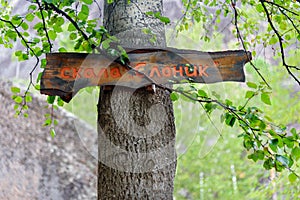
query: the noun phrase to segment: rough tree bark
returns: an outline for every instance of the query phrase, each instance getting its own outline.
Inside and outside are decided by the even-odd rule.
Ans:
[[[101,88],[98,107],[98,138],[99,142],[98,193],[98,199],[173,199],[173,184],[176,167],[175,138],[175,127],[172,103],[170,99],[170,95],[167,91],[157,88],[156,92],[146,90],[143,86],[137,89],[132,89],[116,86],[111,90],[105,90]],[[159,20],[147,17],[143,12],[152,11],[157,11],[162,12],[162,0],[147,0],[149,1],[136,0],[129,3],[125,0],[120,0],[110,4],[105,3],[104,19],[104,23],[110,34],[115,35],[120,39],[123,46],[134,48],[165,47],[164,25]],[[150,28],[157,38],[156,43],[152,43],[148,40],[154,36],[143,34],[143,28]]]

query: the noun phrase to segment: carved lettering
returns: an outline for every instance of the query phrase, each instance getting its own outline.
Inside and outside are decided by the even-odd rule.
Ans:
[[[80,71],[81,73],[81,68],[80,68],[77,70],[76,68],[72,68],[73,74],[72,75],[74,79],[79,78],[81,78]]]
[[[104,77],[107,78],[108,77],[108,73],[106,68],[102,68],[101,70],[100,68],[98,75],[97,76],[98,78],[102,78],[102,77],[104,73]]]
[[[146,65],[146,63],[138,63],[135,68],[136,70],[142,72],[143,70],[144,69],[139,69],[145,67]],[[136,72],[135,75],[140,77],[144,77],[145,76],[140,73]]]
[[[197,70],[195,66],[189,67],[186,66],[185,69],[185,74],[189,77],[196,77],[197,75]]]
[[[209,76],[206,72],[206,71],[208,67],[207,65],[203,67],[203,65],[199,65],[199,76],[204,76],[208,77]]]
[[[174,74],[172,75],[177,76],[178,76],[179,73],[179,76],[183,76],[183,71],[182,64],[180,64],[178,65],[173,67]]]
[[[94,69],[92,68],[86,68],[84,71],[84,75],[83,73],[84,78],[89,78],[87,79],[91,78],[95,78],[96,76],[95,72],[94,74]]]
[[[156,76],[161,77],[161,74],[157,66],[154,66],[151,70],[150,75],[149,75],[151,78],[155,76],[154,74],[156,73]]]
[[[167,67],[162,68],[162,75],[165,77],[171,77],[172,75],[172,71],[171,67],[167,66]]]
[[[120,69],[117,67],[115,67],[111,69],[110,72],[110,76],[113,78],[120,78],[121,76]]]
[[[61,69],[61,73],[60,74],[61,78],[66,79],[67,79],[71,78],[70,74],[71,72],[71,68],[67,67],[65,67]]]

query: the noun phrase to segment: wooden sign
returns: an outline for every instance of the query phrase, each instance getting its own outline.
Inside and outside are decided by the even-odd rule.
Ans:
[[[236,81],[241,82],[245,81],[245,77],[243,69],[244,64],[251,59],[251,53],[242,50],[219,52],[202,52],[190,50],[181,50],[168,48],[167,50],[155,49],[134,50],[128,52],[130,62],[129,65],[143,74],[137,72],[115,62],[102,55],[98,54],[70,53],[52,53],[46,55],[47,63],[41,78],[41,94],[54,95],[60,96],[64,101],[69,102],[76,93],[81,89],[88,86],[115,85],[137,88],[150,85],[153,81],[158,84],[173,83],[171,84],[181,83],[183,79],[198,83],[211,83],[227,81]]]

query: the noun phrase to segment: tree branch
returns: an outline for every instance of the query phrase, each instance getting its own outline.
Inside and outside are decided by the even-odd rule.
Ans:
[[[43,12],[43,9],[39,1],[36,1],[36,2],[38,5],[41,15],[43,24],[43,28],[45,32],[48,42],[50,46],[50,52],[51,52],[53,47],[50,39],[48,33],[45,20]]]
[[[236,28],[238,40],[239,39],[241,42],[244,50],[247,51],[245,44],[239,29],[238,22],[238,14],[237,10],[235,6],[236,6],[235,2],[232,1],[234,0],[231,0],[231,3],[234,10],[234,24]],[[247,56],[250,64],[257,73],[259,76],[268,87],[271,88],[271,87],[260,72],[259,70],[254,64],[248,56],[248,53]]]
[[[292,19],[283,11],[285,10],[279,9],[284,16],[289,20],[294,28],[297,32],[299,35],[300,33],[300,31],[299,30]]]
[[[286,11],[291,13],[292,14],[297,15],[295,16],[299,16],[299,14],[287,9],[287,8],[284,7],[276,3],[275,2],[262,0],[262,1],[271,5],[273,5],[279,8],[280,9],[282,9]]]
[[[84,39],[88,41],[89,39],[88,37],[78,25],[68,14],[61,10],[53,4],[51,2],[50,4],[46,3],[48,5],[57,13],[60,14],[70,21],[73,26],[74,24],[74,26],[78,32],[82,35]]]
[[[24,107],[27,103],[25,98],[29,92],[29,90],[31,86],[35,86],[33,82],[33,73],[36,69],[38,65],[40,60],[39,58],[34,51],[30,46],[28,42],[24,37],[19,31],[17,27],[10,21],[0,18],[0,21],[4,22],[12,26],[15,31],[20,39],[21,39],[26,47],[32,53],[36,59],[36,63],[32,70],[31,70],[29,74],[30,76],[30,83],[29,83],[27,88],[25,92],[23,97],[24,103],[21,109],[19,114],[21,114],[21,113],[24,108]]]
[[[281,54],[281,58],[284,66],[288,72],[294,79],[299,85],[300,87],[300,82],[296,76],[291,72],[290,68],[298,68],[295,66],[291,66],[286,63],[285,57],[285,53],[283,45],[283,39],[281,35],[280,35],[278,31],[275,27],[270,16],[270,14],[266,7],[267,6],[263,3],[265,2],[264,0],[260,0],[262,6],[266,14],[268,22],[270,25],[272,29],[275,33],[279,41],[280,48]]]

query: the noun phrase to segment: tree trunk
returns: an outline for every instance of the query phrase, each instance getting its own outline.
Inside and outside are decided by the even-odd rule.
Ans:
[[[110,90],[101,89],[98,107],[98,136],[99,144],[98,191],[98,199],[173,199],[173,184],[176,167],[175,138],[175,130],[173,110],[169,92],[158,88],[155,92],[147,90],[143,87],[135,89],[116,86]],[[162,12],[162,1],[152,0],[146,1],[136,0],[129,3],[125,0],[119,1],[109,4],[105,4],[104,23],[110,34],[115,35],[120,39],[121,45],[133,48],[165,47],[164,25],[156,19],[147,17],[144,13],[148,11]],[[142,32],[146,28],[152,29],[152,34],[147,35]],[[150,41],[154,34],[158,40]]]

